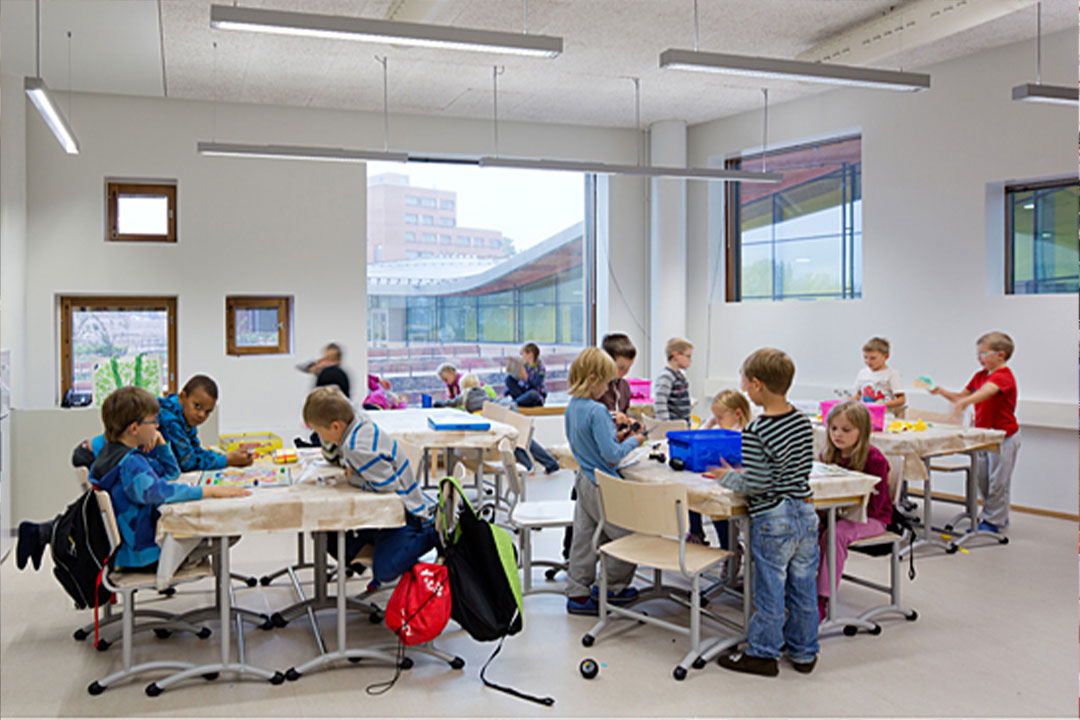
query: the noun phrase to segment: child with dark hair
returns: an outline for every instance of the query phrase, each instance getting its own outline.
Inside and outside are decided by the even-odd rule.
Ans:
[[[198,470],[221,469],[227,466],[247,466],[253,462],[253,456],[246,450],[240,449],[224,454],[202,447],[196,428],[204,422],[215,407],[218,396],[218,385],[208,376],[199,374],[192,377],[178,394],[171,394],[159,399],[160,410],[159,417],[161,433],[169,444],[183,472]]]

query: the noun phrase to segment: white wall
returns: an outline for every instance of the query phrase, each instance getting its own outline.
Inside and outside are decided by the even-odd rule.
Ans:
[[[741,360],[756,347],[773,344],[790,352],[799,368],[793,395],[805,397],[850,384],[860,366],[862,342],[875,333],[887,336],[895,347],[890,361],[909,381],[918,374],[929,374],[946,387],[959,388],[978,368],[974,354],[975,339],[986,330],[1001,329],[1011,333],[1018,346],[1011,365],[1022,393],[1019,414],[1026,440],[1013,481],[1013,503],[1076,513],[1077,295],[1009,296],[987,293],[987,275],[989,222],[1004,215],[986,208],[988,183],[1076,173],[1076,109],[1011,102],[1010,87],[1033,80],[1034,42],[1011,45],[920,70],[932,74],[932,89],[915,94],[843,89],[770,108],[770,146],[854,127],[861,127],[863,168],[863,296],[862,300],[712,305],[710,320],[692,318],[691,337],[709,337],[708,393],[736,381]],[[759,111],[696,126],[689,131],[689,160],[693,166],[761,143],[761,115]],[[1068,30],[1043,39],[1043,83],[1076,85],[1077,34]],[[690,257],[709,257],[709,232],[720,232],[719,207],[707,201],[708,191],[699,186],[690,190]],[[709,298],[710,262],[689,265],[691,297]]]

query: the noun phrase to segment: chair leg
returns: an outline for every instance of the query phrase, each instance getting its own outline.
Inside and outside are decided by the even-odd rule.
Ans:
[[[532,588],[532,582],[531,529],[526,527],[521,529],[522,568],[523,572],[522,589],[524,594],[528,594]]]

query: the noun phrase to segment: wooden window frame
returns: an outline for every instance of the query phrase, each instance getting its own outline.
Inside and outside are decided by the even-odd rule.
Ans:
[[[171,296],[60,296],[61,320],[61,398],[73,387],[72,313],[75,307],[91,307],[99,309],[137,310],[139,309],[166,310],[168,318],[168,392],[177,392],[178,349],[177,334],[177,297]]]
[[[1077,180],[1071,177],[1063,177],[1044,181],[1017,183],[1005,186],[1003,191],[1004,195],[1003,209],[1004,213],[1004,279],[1003,290],[1005,295],[1015,295],[1015,279],[1014,275],[1015,257],[1014,230],[1012,212],[1013,194],[1048,189],[1061,189],[1077,185]]]
[[[173,183],[151,183],[106,181],[106,242],[163,242],[176,243],[178,238],[177,184]],[[168,204],[168,229],[166,235],[130,234],[120,234],[118,230],[118,198],[121,194],[125,195],[166,196]]]
[[[235,356],[250,355],[290,354],[290,346],[292,318],[291,313],[291,298],[287,296],[226,296],[226,354]],[[235,316],[237,310],[268,307],[277,308],[279,320],[279,340],[277,346],[239,346],[236,342],[236,323]]]

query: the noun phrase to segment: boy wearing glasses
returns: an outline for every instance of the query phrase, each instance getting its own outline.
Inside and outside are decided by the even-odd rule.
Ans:
[[[167,482],[179,476],[179,467],[171,448],[158,429],[158,400],[141,388],[127,386],[114,391],[102,404],[102,419],[105,430],[105,444],[91,467],[91,481],[96,488],[109,493],[122,538],[115,560],[116,567],[148,569],[156,565],[161,550],[154,540],[159,504],[201,499],[205,497],[235,497],[251,494],[249,489],[232,486],[195,486]],[[51,538],[53,521],[41,523],[20,523],[16,558],[19,569],[25,567],[27,559],[32,559],[35,570],[39,568],[42,555]],[[200,551],[197,547],[188,560]]]
[[[972,471],[975,475],[978,492],[984,501],[979,518],[978,530],[999,533],[1009,524],[1009,502],[1011,478],[1020,446],[1020,432],[1015,413],[1018,396],[1017,383],[1011,371],[1006,365],[1014,351],[1014,341],[1006,333],[995,331],[983,335],[977,341],[977,359],[983,369],[976,373],[961,392],[952,392],[936,386],[931,392],[944,397],[954,405],[954,416],[959,417],[968,405],[975,405],[975,427],[1002,430],[1007,434],[998,452],[980,451],[973,453]]]

